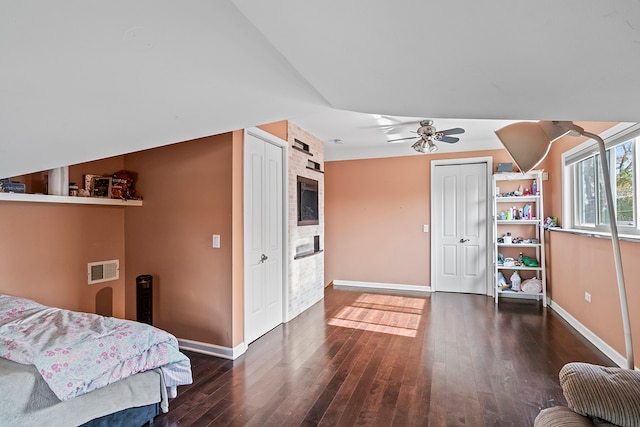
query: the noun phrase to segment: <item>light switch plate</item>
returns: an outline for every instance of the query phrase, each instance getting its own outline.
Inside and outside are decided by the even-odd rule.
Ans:
[[[424,224],[423,227],[423,232],[428,233],[429,231],[429,226],[428,224]]]
[[[220,248],[220,235],[215,235],[215,233],[212,237],[212,247],[215,248]]]

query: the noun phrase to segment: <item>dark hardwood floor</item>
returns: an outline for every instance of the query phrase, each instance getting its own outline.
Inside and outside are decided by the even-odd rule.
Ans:
[[[223,426],[356,426],[530,426],[540,409],[565,402],[557,378],[560,369],[566,362],[577,361],[613,366],[613,363],[551,311],[532,301],[501,300],[498,307],[490,297],[475,295],[438,293],[425,296],[398,293],[393,296],[371,291],[326,288],[324,301],[317,304],[287,324],[279,326],[250,345],[247,352],[235,362],[194,353],[187,353],[192,362],[194,378],[193,385],[180,387],[178,397],[170,402],[170,412],[157,417],[154,426]]]

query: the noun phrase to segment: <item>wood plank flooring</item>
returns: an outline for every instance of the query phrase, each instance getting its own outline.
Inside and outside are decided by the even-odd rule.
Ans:
[[[288,323],[276,328],[250,345],[247,352],[237,360],[231,361],[194,353],[187,353],[192,362],[194,377],[193,385],[180,387],[178,397],[170,402],[170,412],[157,417],[153,426],[428,426],[531,426],[539,409],[565,403],[557,378],[560,368],[569,361],[581,361],[610,366],[614,364],[551,311],[534,302],[502,300],[497,307],[490,297],[464,294],[435,293],[426,296],[404,293],[391,295],[360,290],[329,288],[325,292],[325,299]]]

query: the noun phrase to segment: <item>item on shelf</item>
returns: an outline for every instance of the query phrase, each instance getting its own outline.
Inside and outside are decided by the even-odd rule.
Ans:
[[[510,257],[505,257],[507,258],[504,258],[503,266],[506,267],[513,267],[515,266],[515,262],[514,258]]]
[[[92,185],[93,189],[92,196],[96,197],[109,198],[111,194],[112,184],[112,177],[94,177],[92,181]]]
[[[518,270],[515,270],[510,279],[511,281],[511,289],[514,291],[520,291],[521,279],[518,273]]]
[[[538,261],[534,258],[527,256],[522,256],[522,258],[521,263],[525,265],[527,267],[538,267],[539,265]]]
[[[497,260],[498,265],[503,265],[504,263],[504,258],[502,253],[498,253]]]
[[[79,187],[78,186],[75,182],[70,182],[69,185],[69,196],[78,196]]]
[[[111,198],[119,198],[125,200],[135,198],[134,182],[134,178],[133,174],[125,170],[120,171],[116,172],[112,175],[112,183]]]
[[[506,279],[501,271],[498,274],[498,287],[502,290],[509,288],[509,285],[507,284]]]
[[[528,294],[539,294],[542,290],[542,281],[539,279],[534,277],[534,278],[524,280],[521,285],[521,291]]]
[[[84,177],[84,189],[89,192],[89,195],[93,195],[94,183],[94,179],[101,176],[102,175],[89,174],[85,174]]]
[[[510,232],[507,232],[505,236],[503,236],[503,240],[504,244],[512,244],[512,237]]]
[[[498,220],[504,220],[506,219],[506,215],[505,212],[501,211],[498,215]]]
[[[534,179],[532,185],[532,194],[533,196],[537,196],[538,195],[537,186],[537,180]]]
[[[0,192],[11,193],[26,193],[26,184],[17,181],[13,181],[9,178],[0,180]]]
[[[556,217],[547,217],[545,220],[544,224],[544,228],[546,229],[551,228],[558,227],[558,218]]]
[[[512,163],[498,163],[497,168],[497,172],[513,172],[513,167]]]
[[[506,220],[511,220],[512,218],[511,213],[511,209],[509,209],[511,208],[507,209],[505,217]]]
[[[524,193],[523,191],[523,196],[527,196],[531,195],[531,191],[530,193],[529,188],[525,188]]]

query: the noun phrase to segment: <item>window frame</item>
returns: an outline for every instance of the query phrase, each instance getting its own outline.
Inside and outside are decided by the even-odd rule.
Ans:
[[[600,175],[599,154],[598,143],[591,139],[562,154],[562,187],[563,191],[562,206],[562,216],[566,229],[610,235],[610,224],[598,224],[599,213],[596,205],[594,224],[581,224],[578,220],[579,211],[578,206],[580,199],[578,189],[579,182],[577,174],[578,165],[584,160],[593,158],[596,176]],[[609,154],[614,147],[632,139],[636,139],[633,154],[633,195],[634,201],[633,226],[617,223],[620,234],[640,235],[640,191],[638,187],[640,170],[640,123],[620,123],[599,135],[603,138],[608,155],[609,166],[613,186],[616,182],[615,169],[616,156]],[[600,184],[596,181],[596,186],[600,189]],[[597,191],[595,195],[596,201],[598,197]]]

